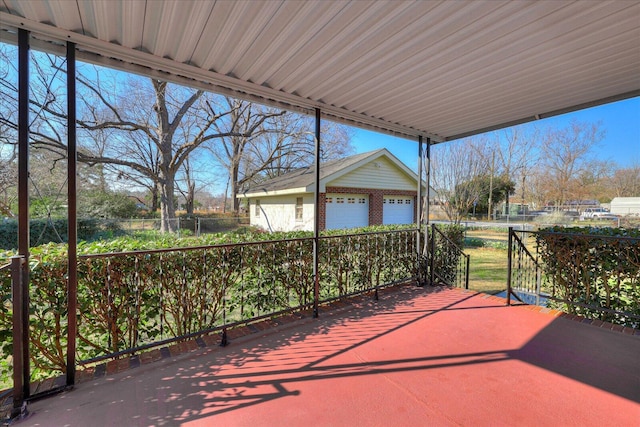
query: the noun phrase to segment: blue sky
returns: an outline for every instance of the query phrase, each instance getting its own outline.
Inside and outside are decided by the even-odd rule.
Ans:
[[[610,160],[615,162],[621,167],[629,167],[633,165],[640,165],[640,97],[630,99],[574,112],[522,125],[524,128],[535,126],[543,129],[548,127],[561,128],[568,126],[573,120],[584,123],[600,123],[600,128],[605,131],[605,137],[598,146],[594,147],[593,153],[599,160]],[[352,142],[358,152],[364,152],[385,147],[411,168],[417,168],[417,144],[413,141],[408,140],[363,130],[356,129]]]

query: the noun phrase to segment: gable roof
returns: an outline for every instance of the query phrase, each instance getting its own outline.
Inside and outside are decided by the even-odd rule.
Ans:
[[[326,184],[368,163],[384,157],[417,184],[418,176],[409,168],[386,149],[380,149],[322,163],[320,167],[320,192],[325,192]],[[237,196],[239,197],[254,197],[302,193],[309,193],[314,191],[315,169],[313,165],[308,167],[298,169],[280,176],[255,185]]]
[[[4,0],[0,2],[0,40],[16,42],[18,28],[32,32],[31,47],[61,54],[66,40],[76,44],[78,59],[202,88],[216,92],[308,113],[320,108],[324,116],[345,123],[409,138],[431,137],[434,142],[445,141],[601,104],[640,95],[640,1],[484,1],[318,0],[224,1],[150,0],[132,1]]]

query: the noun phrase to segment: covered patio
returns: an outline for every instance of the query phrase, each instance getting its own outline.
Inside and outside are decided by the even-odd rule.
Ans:
[[[204,347],[111,375],[80,382],[73,390],[29,405],[31,415],[18,425],[31,426],[129,426],[140,425],[173,426],[220,425],[231,426],[316,425],[411,426],[430,425],[633,426],[640,417],[640,338],[637,331],[608,329],[523,306],[506,307],[502,299],[459,289],[399,287],[383,290],[378,301],[362,296],[345,304],[323,308],[320,318],[282,319],[265,330],[256,327],[250,335],[232,337],[229,347]]]
[[[416,158],[426,150],[427,181],[431,145],[640,95],[640,4],[636,1],[589,2],[459,1],[274,1],[254,2],[4,0],[0,5],[0,39],[17,45],[19,52],[19,237],[16,282],[22,285],[24,312],[28,312],[29,266],[29,50],[36,49],[67,57],[68,214],[69,230],[67,313],[77,313],[78,265],[76,223],[76,142],[75,61],[84,61],[315,116],[315,171],[317,188],[322,144],[319,121],[326,119],[416,141]],[[521,307],[506,307],[503,301],[462,291],[402,286],[384,291],[379,301],[356,299],[340,309],[319,307],[318,192],[316,187],[314,238],[308,242],[313,252],[311,281],[314,287],[313,312],[300,320],[232,340],[229,347],[208,346],[177,356],[162,352],[164,360],[85,382],[76,377],[77,316],[69,315],[64,385],[75,390],[29,403],[30,416],[23,425],[300,425],[312,422],[324,425],[488,425],[635,425],[640,416],[640,341],[633,330],[612,331]],[[24,338],[21,359],[27,367],[21,394],[16,392],[16,402],[29,397],[29,322],[27,317],[13,339]],[[417,224],[410,250],[412,262],[422,255],[423,224]]]

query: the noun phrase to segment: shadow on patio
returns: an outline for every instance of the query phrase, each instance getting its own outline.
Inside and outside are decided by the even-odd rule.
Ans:
[[[640,338],[533,311],[523,307],[505,307],[500,299],[454,289],[427,289],[405,286],[383,292],[378,302],[362,297],[344,308],[323,311],[319,319],[308,318],[238,339],[225,348],[211,347],[77,386],[75,391],[30,404],[31,416],[19,425],[270,425],[498,425],[631,425],[640,418]]]

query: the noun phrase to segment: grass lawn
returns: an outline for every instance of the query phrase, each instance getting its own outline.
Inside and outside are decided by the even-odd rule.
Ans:
[[[508,232],[505,230],[487,228],[485,229],[481,229],[467,230],[465,234],[469,237],[484,239],[494,241],[503,241],[506,243],[508,240]]]
[[[506,290],[507,276],[507,252],[506,250],[483,247],[481,248],[465,248],[464,252],[470,255],[470,267],[469,288],[474,290],[492,294],[498,293]]]

